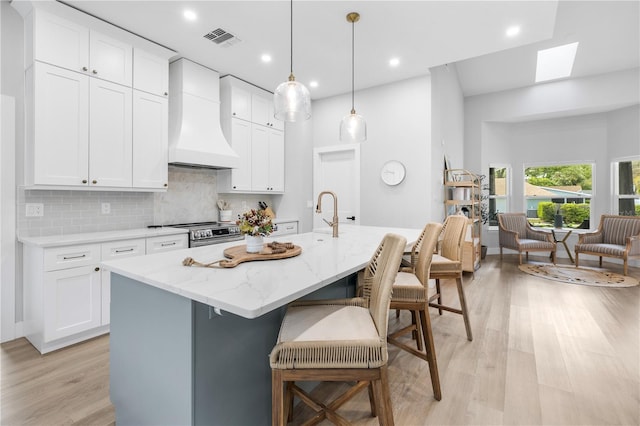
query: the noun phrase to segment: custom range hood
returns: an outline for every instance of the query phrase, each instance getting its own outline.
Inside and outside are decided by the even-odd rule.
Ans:
[[[239,167],[239,157],[229,145],[222,132],[220,124],[220,108],[219,73],[183,58],[170,64],[169,88],[170,92],[169,105],[169,163],[177,165],[218,169],[225,169]]]

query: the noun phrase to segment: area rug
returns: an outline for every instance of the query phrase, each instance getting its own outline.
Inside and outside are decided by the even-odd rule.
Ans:
[[[608,271],[600,268],[582,267],[577,268],[570,265],[556,265],[544,263],[527,263],[519,266],[520,270],[528,274],[539,277],[566,283],[594,286],[609,287],[629,287],[638,285],[639,281],[636,278]]]

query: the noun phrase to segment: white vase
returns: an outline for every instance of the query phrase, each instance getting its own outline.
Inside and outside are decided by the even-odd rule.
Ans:
[[[254,236],[246,235],[245,237],[246,245],[246,249],[247,253],[258,253],[262,251],[264,243],[263,240],[263,236]]]

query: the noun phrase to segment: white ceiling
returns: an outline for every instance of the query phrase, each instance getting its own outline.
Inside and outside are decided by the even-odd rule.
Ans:
[[[575,41],[580,41],[573,76],[588,75],[635,67],[639,64],[639,15],[638,1],[409,1],[325,1],[296,0],[293,5],[294,21],[294,49],[293,70],[296,78],[308,87],[311,80],[319,81],[319,87],[310,89],[314,100],[351,91],[351,25],[345,19],[347,12],[358,11],[362,18],[355,26],[356,71],[355,82],[356,90],[427,74],[430,67],[457,62],[461,85],[466,96],[534,84],[536,50]],[[66,3],[174,50],[177,57],[185,57],[219,71],[221,75],[231,74],[271,91],[289,76],[289,1],[132,1],[68,0]],[[221,47],[202,37],[207,33],[220,27],[236,35],[242,42],[230,47]],[[510,39],[504,35],[506,27],[516,24],[522,27],[520,35]],[[196,22],[187,22],[181,15],[186,8],[199,14]],[[267,52],[274,58],[270,64],[261,63],[259,56]],[[401,64],[396,68],[388,67],[390,57],[398,57]]]

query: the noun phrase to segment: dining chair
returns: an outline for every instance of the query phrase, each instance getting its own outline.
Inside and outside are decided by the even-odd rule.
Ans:
[[[465,234],[469,221],[468,217],[458,214],[448,216],[445,220],[443,227],[441,240],[439,243],[439,252],[433,255],[429,277],[431,279],[435,279],[436,289],[435,293],[429,296],[429,306],[437,308],[441,316],[443,310],[455,313],[462,315],[468,340],[472,342],[473,338],[462,280],[462,252]],[[451,279],[455,280],[458,294],[460,309],[451,307],[443,304],[442,300],[441,279]]]
[[[388,314],[393,283],[397,274],[406,243],[405,237],[388,233],[381,242],[364,271],[364,278],[369,284],[368,297],[357,297],[349,299],[297,301],[289,305],[283,319],[277,341],[270,355],[270,363],[272,371],[272,425],[284,425],[292,416],[294,395],[316,412],[313,424],[326,418],[336,424],[349,424],[348,420],[336,413],[338,408],[364,388],[368,386],[372,415],[377,415],[380,425],[394,425],[390,396],[387,369],[388,354],[387,349]],[[332,402],[327,404],[317,401],[308,393],[295,384],[299,381],[322,381],[355,382],[357,383]]]
[[[429,279],[432,259],[443,225],[438,223],[428,223],[412,247],[410,256],[411,260],[411,266],[401,268],[396,277],[389,309],[406,310],[411,311],[412,324],[387,335],[388,342],[428,362],[434,396],[436,400],[441,400],[441,390],[432,331],[428,309]],[[416,341],[417,350],[397,338],[408,333],[412,333]],[[424,341],[425,352],[422,352],[422,341]]]

